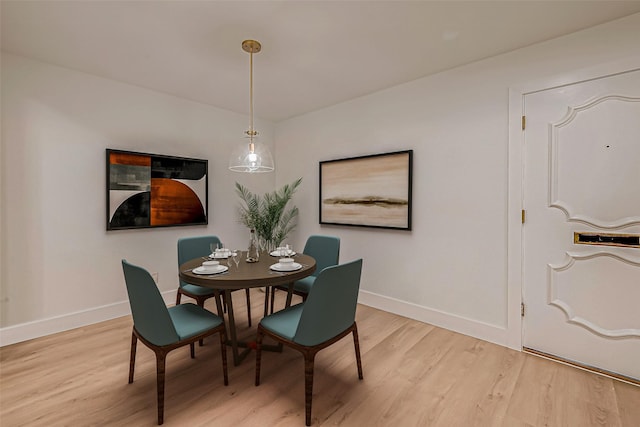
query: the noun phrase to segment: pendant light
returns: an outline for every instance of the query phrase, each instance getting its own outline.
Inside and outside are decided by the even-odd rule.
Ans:
[[[229,161],[229,169],[236,172],[257,173],[270,172],[274,170],[274,164],[272,156],[268,148],[256,140],[258,133],[254,128],[253,99],[253,54],[261,51],[261,45],[258,41],[252,40],[246,40],[242,42],[242,49],[250,55],[250,126],[249,130],[245,131],[245,141],[235,149],[233,151]]]

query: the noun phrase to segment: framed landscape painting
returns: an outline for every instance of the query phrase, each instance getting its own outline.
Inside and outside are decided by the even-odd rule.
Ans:
[[[319,213],[320,224],[344,225],[393,229],[411,230],[412,192],[412,166],[413,150],[402,151],[319,162],[319,198],[320,204]]]
[[[194,225],[208,224],[208,160],[197,159],[106,149],[107,211],[107,230]]]

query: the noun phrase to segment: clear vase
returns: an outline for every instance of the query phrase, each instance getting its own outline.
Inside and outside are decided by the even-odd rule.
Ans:
[[[250,239],[248,248],[246,261],[251,263],[259,261],[259,247],[258,240],[256,236],[255,230],[251,229],[250,234]]]

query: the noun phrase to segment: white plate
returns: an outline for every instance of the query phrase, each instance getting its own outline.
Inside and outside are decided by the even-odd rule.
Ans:
[[[217,269],[216,270],[212,269],[204,269],[201,267],[194,268],[192,271],[194,274],[207,275],[222,273],[228,270],[228,266],[219,265]]]
[[[287,255],[282,254],[281,251],[273,250],[275,251],[270,252],[270,255],[276,257],[281,257],[288,256],[290,257],[296,255],[296,252],[292,252]],[[282,251],[283,253],[284,252],[286,251]]]
[[[298,270],[302,268],[302,265],[294,262],[291,266],[286,265],[278,263],[274,264],[270,266],[270,269],[277,271],[284,272],[294,271]]]

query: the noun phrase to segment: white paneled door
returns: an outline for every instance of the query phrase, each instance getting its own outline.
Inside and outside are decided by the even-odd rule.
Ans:
[[[640,69],[525,95],[524,200],[526,219],[523,228],[523,299],[525,306],[523,325],[523,347],[593,368],[640,381],[640,184]]]

